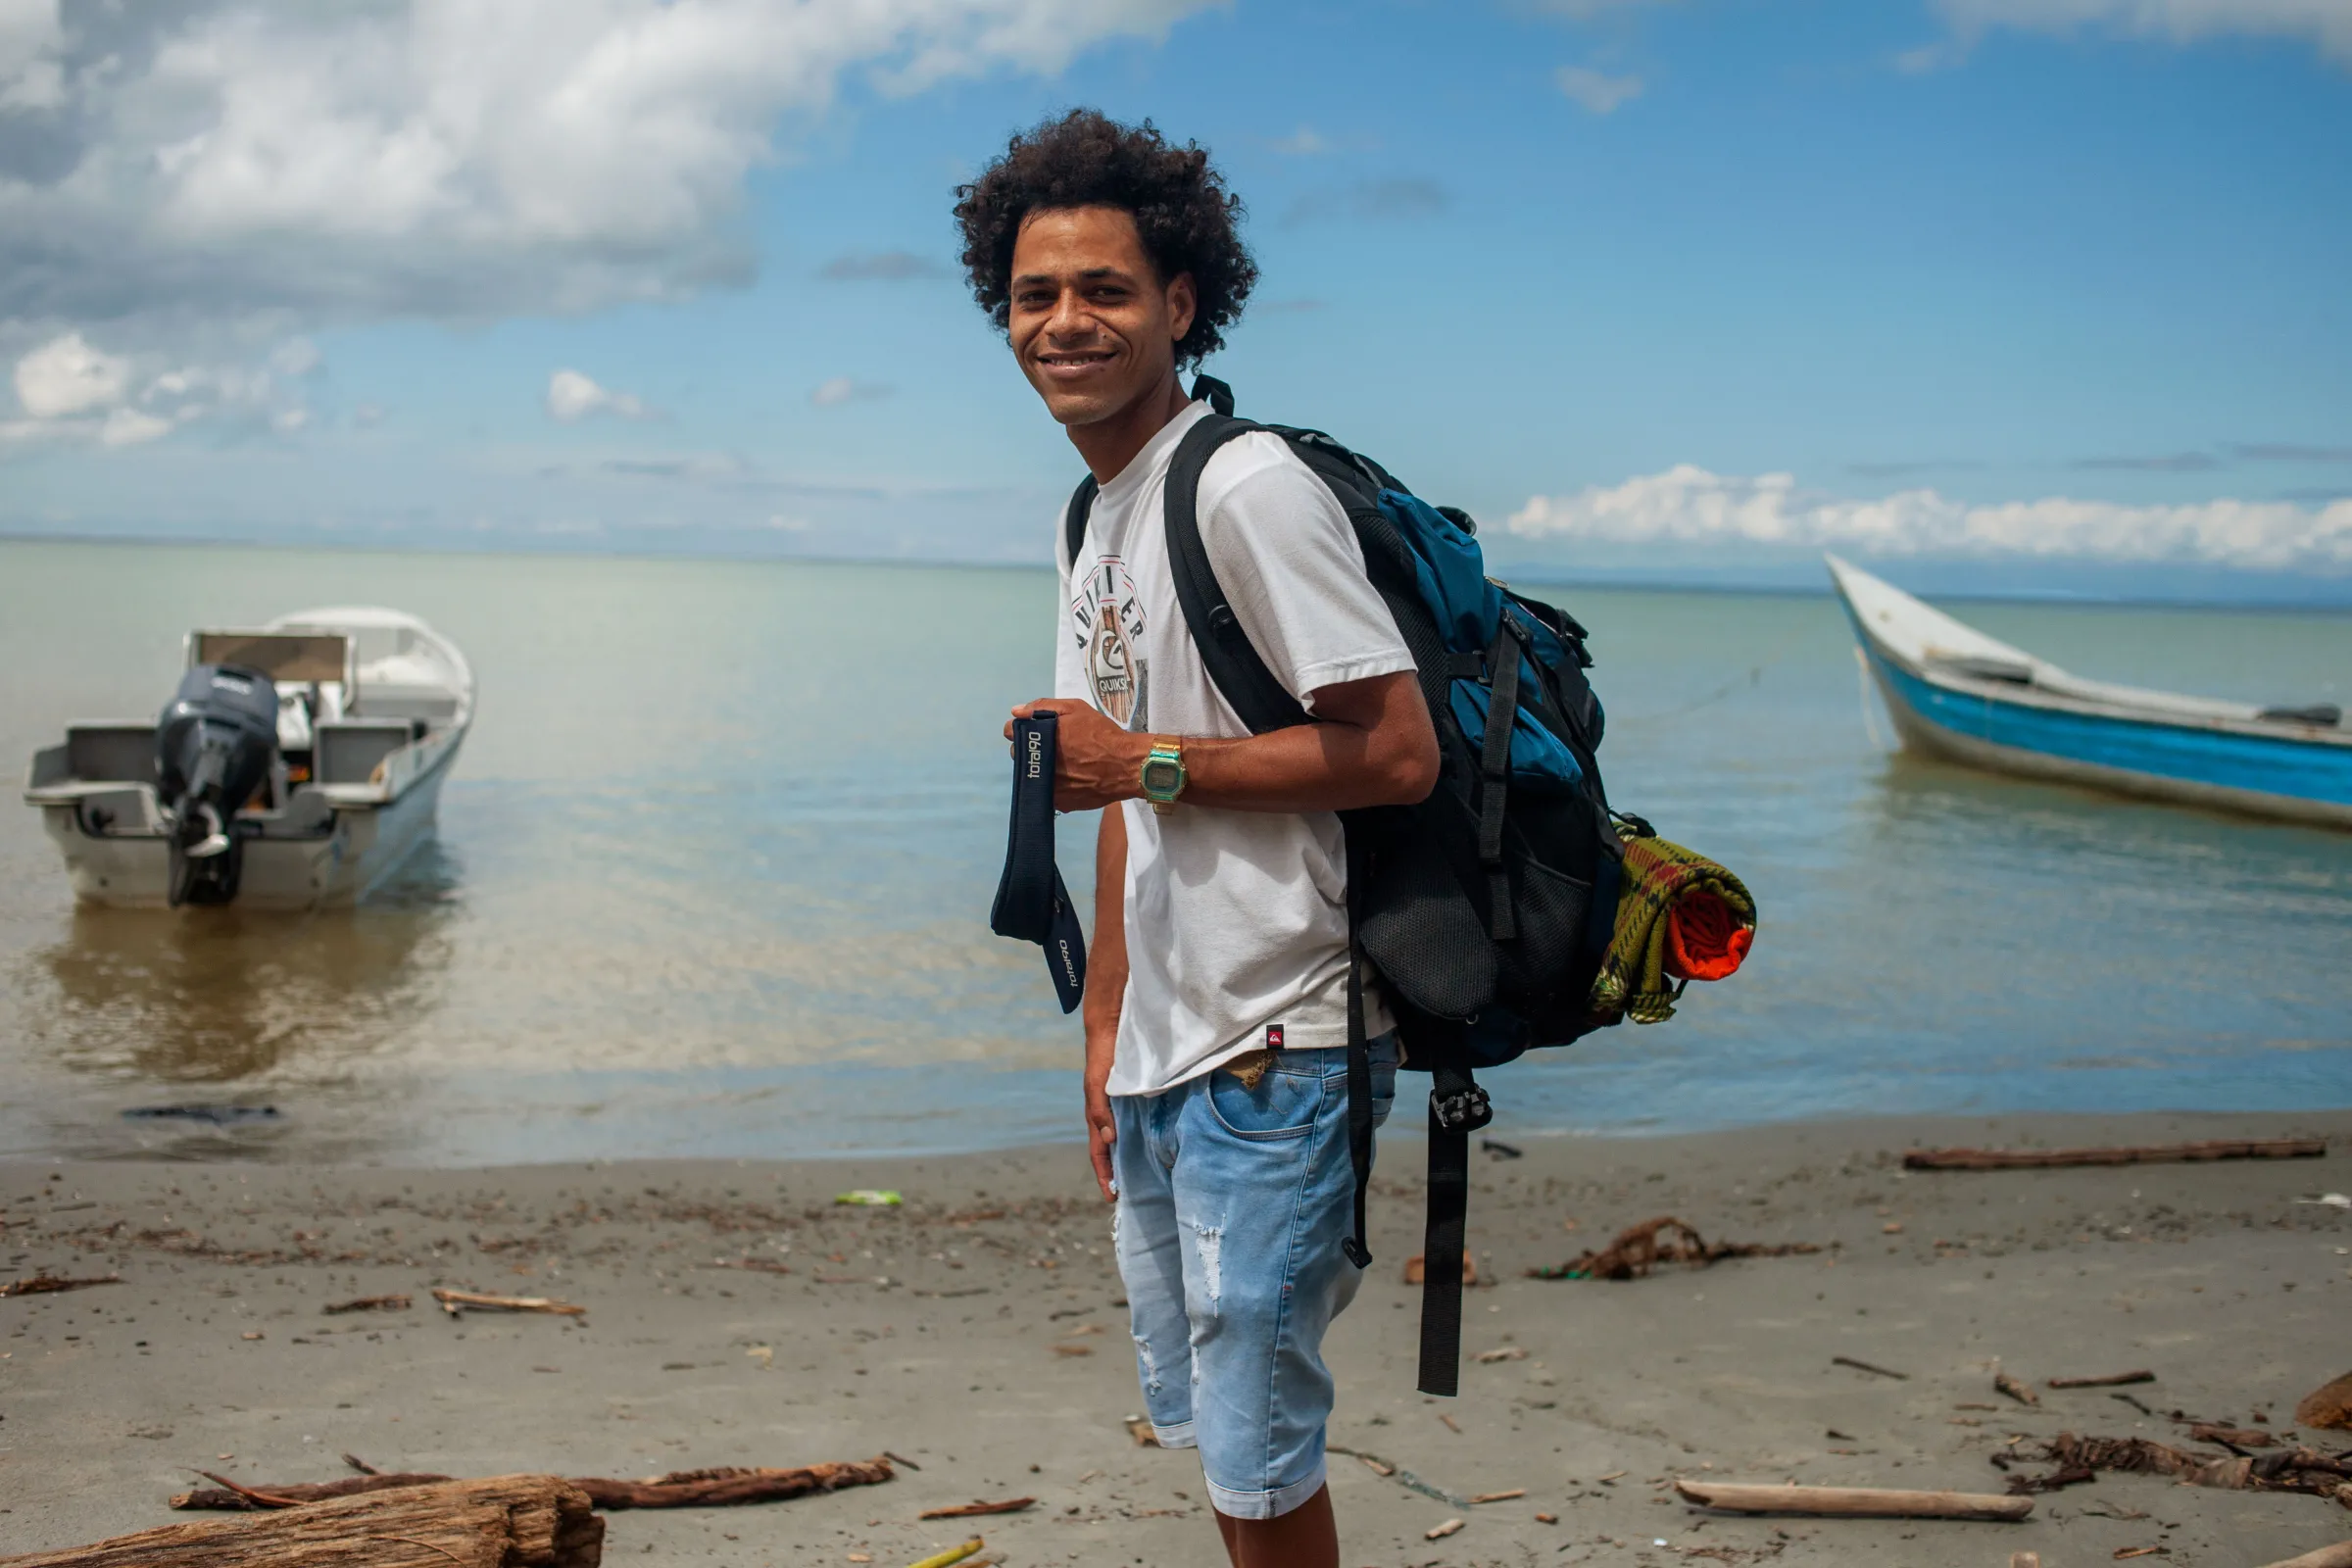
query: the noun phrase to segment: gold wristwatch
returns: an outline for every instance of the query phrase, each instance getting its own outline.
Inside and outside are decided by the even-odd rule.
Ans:
[[[1180,739],[1156,739],[1141,767],[1141,786],[1144,797],[1151,802],[1156,813],[1170,813],[1189,780],[1182,757]]]

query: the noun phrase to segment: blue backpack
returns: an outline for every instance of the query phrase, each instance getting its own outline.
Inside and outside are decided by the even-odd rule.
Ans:
[[[1488,579],[1470,516],[1421,500],[1383,467],[1319,431],[1240,420],[1225,383],[1200,375],[1193,390],[1212,408],[1179,442],[1165,487],[1165,526],[1174,585],[1190,633],[1218,691],[1253,735],[1311,721],[1250,642],[1215,576],[1199,529],[1198,491],[1208,458],[1228,441],[1259,429],[1276,435],[1325,482],[1350,518],[1372,581],[1411,651],[1441,748],[1440,781],[1421,804],[1344,812],[1352,954],[1348,986],[1350,1152],[1355,1177],[1353,1233],[1344,1246],[1358,1268],[1372,1261],[1363,1238],[1373,1117],[1362,988],[1368,965],[1392,1006],[1410,1068],[1432,1073],[1419,1389],[1434,1396],[1456,1394],[1469,1135],[1492,1120],[1492,1102],[1473,1075],[1540,1047],[1567,1044],[1596,1026],[1588,999],[1613,931],[1623,853],[1594,756],[1603,732],[1603,710],[1585,676],[1587,632],[1568,613]],[[1089,476],[1064,513],[1067,558],[1076,564],[1097,489]]]

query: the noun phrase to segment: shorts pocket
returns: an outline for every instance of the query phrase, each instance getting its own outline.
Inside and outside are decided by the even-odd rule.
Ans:
[[[1310,1132],[1324,1103],[1325,1080],[1314,1074],[1282,1071],[1279,1065],[1266,1071],[1252,1089],[1222,1067],[1209,1074],[1206,1097],[1212,1115],[1230,1134],[1252,1142],[1270,1142],[1301,1137]]]

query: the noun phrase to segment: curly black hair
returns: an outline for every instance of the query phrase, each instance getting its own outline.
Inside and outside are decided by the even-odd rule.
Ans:
[[[1190,272],[1199,298],[1195,318],[1175,349],[1178,365],[1195,364],[1223,345],[1223,329],[1239,318],[1258,271],[1237,230],[1245,209],[1197,143],[1172,146],[1150,121],[1126,126],[1092,109],[1077,109],[1013,136],[1005,152],[969,184],[957,186],[955,213],[964,242],[960,258],[976,300],[1001,330],[1008,329],[1012,258],[1021,223],[1032,212],[1102,205],[1131,213],[1147,254],[1164,281]]]

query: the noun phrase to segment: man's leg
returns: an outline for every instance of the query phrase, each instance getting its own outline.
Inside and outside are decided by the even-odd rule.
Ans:
[[[1304,1503],[1276,1519],[1243,1520],[1216,1515],[1232,1568],[1322,1568],[1339,1563],[1336,1525],[1327,1486],[1317,1490]]]
[[[1111,1104],[1116,1132],[1111,1153],[1119,1192],[1114,1216],[1114,1255],[1129,1301],[1131,1334],[1136,1348],[1139,1383],[1157,1442],[1168,1448],[1195,1446],[1190,1333],[1185,1311],[1185,1285],[1170,1168],[1175,1153],[1172,1106],[1167,1103],[1180,1090],[1164,1096],[1112,1098]]]

